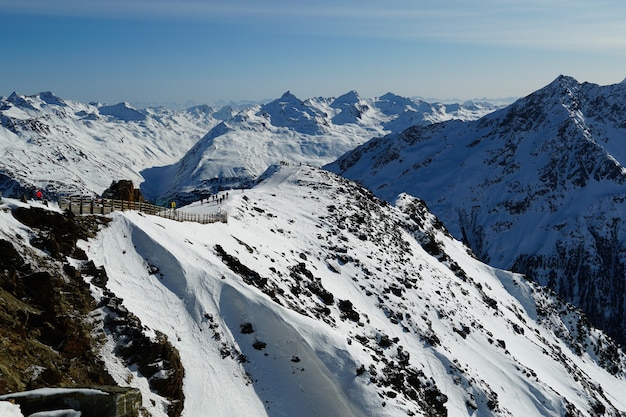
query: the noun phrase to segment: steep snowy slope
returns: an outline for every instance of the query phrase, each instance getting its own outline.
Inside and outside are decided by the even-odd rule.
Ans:
[[[391,201],[402,191],[423,198],[431,209],[457,238],[463,238],[481,259],[495,266],[525,273],[533,279],[556,290],[563,297],[586,311],[594,323],[622,342],[626,341],[626,283],[626,224],[623,220],[626,212],[626,180],[624,141],[626,137],[626,85],[620,84],[601,87],[562,76],[544,88],[512,104],[477,121],[465,123],[454,121],[432,126],[410,128],[402,133],[373,140],[340,158],[327,168],[358,181],[383,198]]]
[[[151,332],[163,332],[179,352],[185,371],[183,416],[242,416],[347,416],[460,415],[504,416],[623,415],[626,411],[625,358],[612,341],[591,327],[576,310],[518,275],[482,265],[460,242],[454,240],[419,200],[403,194],[392,208],[355,184],[320,169],[295,165],[271,167],[257,187],[222,194],[224,202],[193,203],[181,210],[193,212],[228,210],[229,223],[202,225],[176,222],[134,212],[114,213],[112,223],[82,246],[91,260],[107,269],[108,286]],[[141,376],[128,377],[128,371],[115,373],[120,383],[140,384]],[[164,410],[147,404],[154,416],[164,416]]]
[[[328,163],[371,138],[391,132],[398,132],[414,124],[424,125],[451,119],[473,120],[496,109],[494,105],[469,103],[453,105],[431,104],[397,96],[390,93],[374,99],[363,99],[354,90],[337,98],[315,98],[302,101],[289,92],[269,103],[244,109],[233,118],[225,121],[213,129],[201,140],[175,165],[147,170],[143,173],[147,180],[143,187],[145,193],[163,200],[194,201],[201,195],[214,192],[219,189],[245,186],[253,181],[269,166],[283,161],[309,164],[319,166]]]
[[[22,96],[15,94],[0,100],[0,190],[6,195],[19,196],[38,188],[44,190],[48,196],[64,193],[99,194],[115,180],[130,179],[138,186],[143,180],[140,171],[148,167],[168,164],[177,160],[201,137],[221,120],[213,116],[217,110],[210,108],[193,108],[188,111],[174,111],[161,108],[137,110],[125,103],[110,106],[66,101],[48,92],[30,96]]]

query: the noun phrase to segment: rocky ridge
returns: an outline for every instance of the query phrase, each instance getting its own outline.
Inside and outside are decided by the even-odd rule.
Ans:
[[[390,202],[400,193],[406,192],[424,199],[432,210],[458,239],[463,239],[482,260],[495,266],[523,273],[536,282],[554,289],[558,294],[584,310],[595,325],[604,329],[622,343],[626,341],[624,269],[626,262],[626,229],[623,220],[626,189],[624,185],[626,156],[621,145],[626,134],[625,84],[603,86],[578,82],[570,77],[561,76],[547,86],[507,107],[475,121],[462,123],[453,121],[425,127],[415,126],[399,134],[374,139],[341,157],[327,168],[363,184]]]
[[[283,166],[273,169],[262,183],[242,193],[234,193],[228,198],[229,224],[211,225],[205,234],[193,225],[171,224],[131,213],[118,217],[90,247],[95,254],[107,247],[126,254],[116,262],[108,257],[110,284],[115,291],[127,291],[129,306],[148,326],[162,329],[179,349],[187,373],[186,408],[200,409],[196,386],[209,398],[223,393],[248,392],[251,386],[263,407],[251,413],[312,415],[321,412],[337,415],[456,415],[461,412],[475,412],[484,415],[515,415],[523,404],[534,404],[532,414],[594,415],[600,410],[609,415],[622,415],[624,407],[609,392],[623,380],[625,359],[617,344],[590,324],[580,311],[521,276],[480,264],[468,249],[454,240],[421,201],[404,194],[392,207],[352,182],[308,166]],[[216,415],[242,414],[243,404],[214,404]],[[168,314],[177,320],[173,328],[160,312],[149,307],[156,303],[168,306]],[[129,278],[123,270],[146,271],[149,264],[158,268],[159,278],[144,272]],[[193,204],[182,210],[200,210],[206,206]],[[215,364],[220,362],[228,372],[218,371]],[[200,351],[203,364],[193,361]],[[326,390],[318,389],[322,380]]]

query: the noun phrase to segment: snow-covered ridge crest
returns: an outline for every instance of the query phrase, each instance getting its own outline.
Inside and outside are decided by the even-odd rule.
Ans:
[[[462,415],[467,413],[488,416],[596,415],[601,410],[610,416],[626,412],[622,393],[626,387],[624,355],[608,337],[591,327],[577,310],[518,275],[481,264],[465,246],[453,239],[421,201],[407,195],[400,196],[392,207],[356,184],[322,170],[303,165],[282,164],[251,190],[231,190],[223,203],[194,203],[181,209],[193,212],[228,210],[230,223],[199,226],[128,212],[114,214],[112,223],[84,246],[90,259],[106,268],[110,287],[149,329],[165,333],[178,350],[185,369],[185,416],[195,416],[209,408],[214,416],[251,415],[331,415],[335,416]]]
[[[626,153],[622,144],[626,131],[626,84],[603,86],[579,82],[570,77],[559,76],[552,83],[504,108],[475,121],[463,123],[452,121],[424,127],[416,126],[403,132],[374,139],[343,156],[326,167],[361,183],[391,202],[400,191],[421,197],[457,238],[464,239],[481,259],[495,266],[522,272],[543,285],[547,285],[586,312],[594,323],[622,342],[626,340],[624,301],[626,294],[624,283],[626,267],[626,227],[624,222],[626,183]]]

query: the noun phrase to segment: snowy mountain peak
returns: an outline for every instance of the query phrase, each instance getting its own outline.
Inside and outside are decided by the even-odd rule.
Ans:
[[[48,90],[35,95],[28,96],[18,95],[15,91],[5,100],[20,108],[27,110],[40,110],[42,106],[49,105],[61,107],[67,107],[66,102]]]
[[[577,86],[581,84],[574,78],[574,77],[561,74],[549,85],[553,84],[557,84],[557,83],[562,86]]]
[[[14,105],[19,108],[23,109],[32,110],[36,110],[34,106],[23,96],[19,95],[15,92],[14,92],[5,100],[8,102]]]
[[[583,86],[583,84],[579,83],[576,79],[570,76],[560,75],[548,85],[541,89],[529,95],[529,97],[539,97],[539,102],[542,106],[547,107],[554,105],[558,102],[566,106],[573,100],[576,100],[579,91]],[[523,103],[527,97],[519,100]]]
[[[293,103],[297,103],[302,104],[302,101],[292,93],[289,90],[282,94],[282,96],[278,99],[274,101],[276,101]]]
[[[414,108],[418,106],[421,102],[418,103],[409,98],[399,96],[395,94],[388,92],[378,98],[375,102],[375,106],[379,109],[385,114],[394,114],[402,113],[406,111]]]
[[[351,105],[358,104],[361,100],[361,98],[355,90],[353,90],[340,96],[333,100],[330,107],[339,108],[344,105],[349,104],[353,104]]]
[[[257,115],[261,115],[269,119],[273,126],[290,128],[298,132],[315,135],[323,133],[326,128],[325,126],[326,122],[323,113],[313,106],[309,106],[288,91],[279,98],[261,106]]]
[[[356,91],[353,90],[337,98],[331,102],[330,107],[339,110],[339,113],[332,117],[332,123],[340,125],[347,124],[357,124],[362,121],[366,113],[372,109],[366,100],[361,99]]]
[[[132,107],[128,102],[122,102],[114,105],[105,105],[98,108],[100,114],[113,117],[113,118],[124,121],[142,121],[146,119],[146,115],[142,112]]]
[[[414,126],[399,134],[374,139],[340,158],[327,168],[358,181],[391,202],[401,191],[421,197],[456,237],[467,242],[481,259],[495,266],[524,273],[541,284],[549,286],[585,311],[596,325],[604,329],[621,342],[626,341],[626,314],[622,305],[626,295],[623,278],[626,265],[626,224],[620,220],[626,210],[626,203],[620,196],[626,194],[626,151],[621,145],[626,134],[626,86],[622,84],[601,87],[590,83],[581,84],[571,77],[561,76],[547,86],[507,107],[468,123],[448,122],[427,126]]]
[[[214,114],[215,110],[212,106],[206,105],[199,105],[191,107],[186,110],[194,114],[209,115]]]
[[[64,100],[49,91],[38,93],[37,97],[44,102],[50,105],[54,105],[64,107],[68,106],[67,105]]]

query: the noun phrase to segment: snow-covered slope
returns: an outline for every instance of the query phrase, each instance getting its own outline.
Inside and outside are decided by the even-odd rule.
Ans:
[[[204,225],[176,222],[135,212],[114,213],[112,222],[83,246],[89,258],[106,269],[109,287],[151,332],[163,332],[179,351],[185,370],[185,416],[356,416],[451,415],[507,416],[622,415],[626,412],[625,358],[612,341],[593,328],[576,310],[518,275],[481,264],[461,243],[453,239],[418,199],[402,194],[392,207],[359,186],[329,172],[302,165],[274,166],[255,188],[228,192],[223,202],[194,203],[181,209],[189,212],[229,211],[229,223]],[[119,383],[139,384],[140,374],[132,378],[118,372]],[[165,411],[147,404],[154,416],[163,416]]]
[[[63,193],[99,194],[113,182],[122,179],[131,179],[137,187],[144,180],[140,172],[145,168],[172,163],[177,160],[200,138],[223,118],[228,109],[218,110],[208,107],[198,107],[183,111],[174,111],[162,108],[136,110],[126,103],[109,106],[94,103],[88,104],[63,100],[48,92],[30,96],[22,96],[15,93],[0,100],[0,188],[5,196],[28,194],[39,187],[50,197]]]
[[[624,146],[626,135],[626,84],[603,86],[578,82],[570,77],[560,76],[551,84],[505,108],[472,122],[453,121],[426,127],[416,126],[403,132],[372,140],[341,158],[327,168],[360,182],[379,196],[390,201],[403,192],[421,197],[457,238],[463,238],[483,260],[495,266],[522,272],[542,284],[550,286],[565,298],[587,312],[595,324],[603,328],[622,342],[626,341],[625,313],[626,287],[626,224],[623,220],[626,212],[626,154]]]
[[[284,161],[322,166],[373,137],[392,132],[398,132],[414,124],[424,125],[450,119],[473,120],[496,109],[495,105],[467,103],[453,105],[433,104],[401,97],[389,93],[375,99],[363,99],[354,90],[336,98],[314,98],[302,101],[289,92],[269,103],[245,108],[233,118],[225,121],[213,129],[193,147],[181,160],[174,165],[147,170],[144,174],[147,180],[143,187],[145,194],[157,196],[162,200],[194,201],[200,195],[212,193],[219,189],[244,187],[256,179],[268,166]]]

